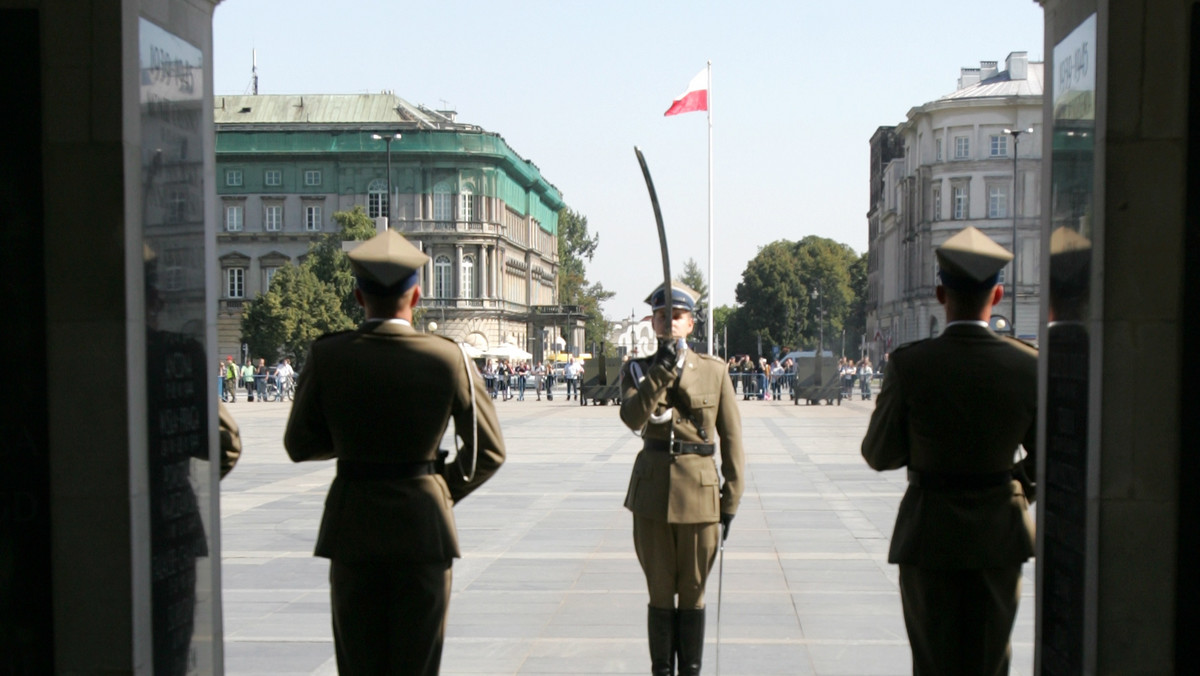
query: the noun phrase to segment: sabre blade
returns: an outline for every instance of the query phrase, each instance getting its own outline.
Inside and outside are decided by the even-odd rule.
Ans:
[[[673,302],[669,255],[664,223],[658,199],[647,163],[641,150],[635,146],[635,152],[646,183],[653,209],[659,238],[662,261],[664,281],[664,300],[669,308],[673,307]]]

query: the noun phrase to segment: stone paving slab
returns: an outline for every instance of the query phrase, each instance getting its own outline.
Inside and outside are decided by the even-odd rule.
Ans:
[[[588,674],[645,674],[650,668],[645,636],[646,591],[632,545],[631,516],[621,507],[638,440],[619,421],[614,406],[582,406],[560,399],[496,402],[510,457],[496,477],[455,508],[464,558],[455,563],[442,673],[447,675]],[[886,562],[888,542],[905,481],[903,472],[876,473],[865,466],[858,450],[874,402],[850,401],[838,406],[793,406],[790,401],[740,401],[747,454],[747,487],[724,557],[720,649],[722,675],[814,674],[821,676],[898,676],[912,672],[897,586],[898,570]],[[311,556],[326,490],[334,474],[334,462],[291,464],[281,445],[288,403],[240,402],[230,407],[241,428],[246,451],[234,472],[222,482],[222,569],[226,674],[328,676],[336,673],[329,616],[328,562]],[[1022,602],[1015,629],[1013,674],[1032,674],[1033,564],[1026,566]],[[709,586],[705,673],[715,673],[717,570]]]

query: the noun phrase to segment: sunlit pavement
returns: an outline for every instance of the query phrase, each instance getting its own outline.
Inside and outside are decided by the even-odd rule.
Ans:
[[[620,423],[614,406],[581,406],[558,395],[553,402],[527,400],[496,401],[510,457],[500,473],[455,509],[464,559],[457,560],[441,674],[647,674],[650,668],[645,636],[647,594],[631,541],[631,516],[621,505],[639,440]],[[875,473],[864,465],[858,448],[874,403],[856,398],[839,406],[795,406],[789,401],[741,401],[747,459],[746,491],[725,550],[719,654],[721,674],[901,675],[912,672],[897,587],[898,568],[885,562],[888,542],[905,481],[904,472]],[[311,556],[327,486],[334,474],[334,462],[291,464],[281,445],[289,404],[242,401],[230,407],[241,427],[246,452],[236,469],[222,483],[223,598],[226,674],[336,674],[328,602],[328,561]],[[1014,634],[1014,674],[1032,674],[1033,565],[1026,565],[1021,606]],[[717,673],[717,570],[709,585],[704,673]]]

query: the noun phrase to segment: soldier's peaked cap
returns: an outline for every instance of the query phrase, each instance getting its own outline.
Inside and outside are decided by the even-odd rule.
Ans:
[[[367,240],[348,252],[349,261],[359,287],[365,292],[376,295],[388,296],[402,294],[418,282],[420,269],[426,264],[429,258],[394,230],[389,229]]]
[[[968,226],[945,241],[935,252],[943,285],[952,288],[966,289],[984,287],[994,285],[1001,269],[1013,258],[1012,254],[975,227]]]
[[[690,312],[694,311],[698,296],[696,291],[678,282],[672,282],[671,287],[672,302],[671,306],[675,308],[684,309]],[[660,284],[645,300],[651,307],[653,312],[666,306],[663,284]]]

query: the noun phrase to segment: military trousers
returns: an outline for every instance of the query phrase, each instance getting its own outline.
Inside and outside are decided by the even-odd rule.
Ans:
[[[342,562],[331,560],[330,576],[334,642],[339,673],[361,675],[407,674],[435,676],[439,671],[451,585],[451,561],[433,564],[402,562]]]
[[[1021,591],[1021,565],[975,570],[941,570],[901,564],[899,582],[904,616],[912,653],[914,676],[962,675],[1001,676],[1008,674],[1011,660],[1011,634]]]
[[[660,608],[698,609],[704,607],[705,585],[719,549],[720,523],[674,524],[644,517],[634,514],[633,519],[633,534],[635,550],[646,578],[650,599],[650,606]]]

